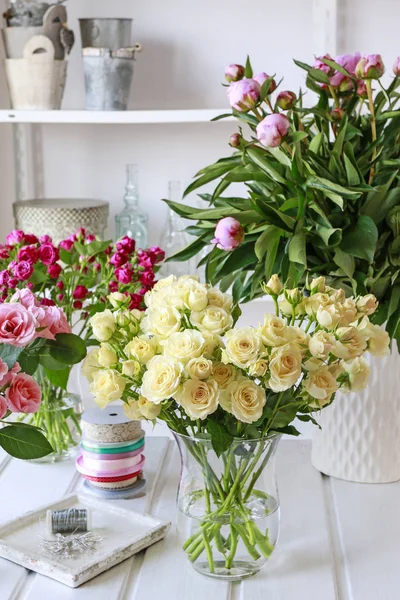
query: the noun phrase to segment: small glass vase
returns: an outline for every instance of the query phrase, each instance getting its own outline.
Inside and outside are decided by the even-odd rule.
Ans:
[[[181,455],[181,475],[177,501],[177,526],[179,539],[194,569],[203,574],[217,578],[234,581],[250,577],[259,572],[272,554],[278,539],[280,518],[279,499],[275,475],[274,455],[281,435],[274,435],[261,439],[249,440],[235,439],[227,451],[218,457],[213,449],[209,437],[193,438],[173,432]]]

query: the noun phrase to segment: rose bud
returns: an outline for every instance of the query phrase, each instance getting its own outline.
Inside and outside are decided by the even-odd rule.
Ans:
[[[261,87],[270,76],[264,72],[261,72],[253,78]],[[273,93],[276,89],[277,85],[274,79],[272,79],[268,87],[268,94],[269,94]]]
[[[235,82],[240,80],[244,77],[245,69],[242,65],[234,64],[229,64],[225,69],[225,78],[228,83]]]
[[[383,74],[385,70],[384,64],[381,55],[377,54],[370,54],[363,57],[358,63],[356,67],[355,73],[358,78],[363,79],[379,79]]]
[[[96,236],[92,234],[89,234],[86,238],[85,242],[86,244],[90,244],[92,242],[96,240]]]
[[[276,296],[280,295],[283,289],[283,286],[280,280],[278,275],[274,274],[272,276],[267,283],[262,286],[265,292],[270,295]]]
[[[61,292],[64,288],[64,283],[62,281],[58,281],[56,284],[56,286]]]
[[[365,81],[361,80],[360,80],[357,82],[356,95],[363,99],[366,99],[368,95],[366,86]]]
[[[260,99],[260,95],[261,87],[259,83],[252,79],[245,78],[239,81],[231,83],[228,89],[228,97],[231,107],[240,112],[247,112],[256,106]]]
[[[233,148],[239,148],[241,144],[242,137],[240,134],[236,133],[230,136],[229,145]]]
[[[264,118],[258,125],[256,129],[258,141],[266,147],[279,147],[283,139],[288,133],[290,125],[290,121],[286,116],[279,114],[271,114]]]
[[[50,278],[57,279],[59,276],[61,272],[61,266],[57,263],[55,263],[49,266],[47,271],[50,277]]]
[[[109,290],[110,292],[114,292],[118,291],[119,287],[119,285],[117,281],[111,281],[109,284]]]
[[[277,105],[277,106],[283,110],[288,110],[292,108],[295,104],[297,100],[296,94],[294,92],[290,91],[281,91],[278,96],[276,101]]]
[[[59,245],[59,248],[70,252],[74,245],[74,241],[66,239],[66,240],[61,241]]]
[[[125,253],[121,252],[116,252],[118,253],[114,253],[110,260],[111,264],[116,267],[120,267],[127,262],[128,258],[128,257]]]
[[[334,122],[340,122],[343,118],[345,115],[345,113],[343,109],[339,108],[334,108],[331,112],[331,120]]]
[[[133,253],[135,249],[135,240],[126,235],[122,238],[116,243],[116,248],[118,252],[120,252],[125,253],[129,255]]]
[[[45,235],[41,236],[39,241],[40,241],[41,244],[52,244],[52,238],[48,235]]]
[[[11,277],[8,282],[8,287],[14,289],[18,284],[18,279],[15,277]]]
[[[64,295],[62,294],[58,294],[57,297],[58,302],[62,302],[64,298]]]
[[[232,217],[225,217],[218,222],[215,231],[215,238],[210,242],[217,245],[217,248],[228,251],[237,248],[244,239],[245,233],[243,226],[237,220]]]
[[[75,300],[73,303],[73,308],[77,310],[79,310],[81,309],[83,305],[82,301],[78,300]]]
[[[55,304],[54,300],[47,298],[41,298],[40,301],[40,305],[43,306],[55,306]]]
[[[328,54],[326,54],[320,57],[315,57],[315,59],[313,65],[313,69],[321,70],[329,76],[333,75],[334,71],[331,67],[325,64],[321,59],[333,60],[331,56]]]
[[[393,66],[393,72],[396,77],[399,76],[400,72],[400,57],[397,57],[395,62]]]
[[[86,298],[88,294],[88,289],[83,285],[77,285],[73,293],[73,298],[82,300]]]

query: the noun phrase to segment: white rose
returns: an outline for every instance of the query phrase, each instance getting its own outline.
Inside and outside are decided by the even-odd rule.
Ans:
[[[202,311],[207,307],[208,303],[208,292],[206,286],[196,282],[195,281],[192,285],[188,295],[187,301],[187,305],[190,310],[197,311]]]
[[[348,382],[342,387],[343,391],[348,392],[358,392],[365,388],[367,384],[369,378],[370,372],[370,368],[368,364],[363,357],[357,357],[352,360],[348,361],[343,361],[342,365],[345,371],[348,375]]]
[[[266,314],[264,317],[264,324],[257,329],[257,330],[261,336],[262,342],[267,346],[274,347],[281,346],[289,342],[291,338],[289,329],[284,320],[271,314]]]
[[[93,380],[93,375],[98,372],[101,367],[98,361],[98,356],[99,350],[98,348],[94,348],[89,351],[82,364],[81,369],[82,373],[88,380],[90,384]]]
[[[316,316],[317,321],[321,326],[331,330],[337,326],[341,319],[341,314],[337,305],[335,304],[331,304],[324,306],[320,306],[317,311]]]
[[[224,309],[228,312],[230,312],[232,308],[233,304],[232,296],[228,294],[222,292],[216,288],[210,287],[208,290],[208,303],[212,306],[216,306]]]
[[[315,357],[313,357],[308,359],[308,360],[304,362],[304,368],[308,371],[314,371],[320,369],[324,364],[323,360],[319,359]]]
[[[213,366],[213,377],[217,383],[220,389],[226,389],[229,385],[232,382],[236,379],[237,371],[233,365],[229,364],[225,364],[221,362],[216,362]]]
[[[345,326],[349,325],[355,321],[357,317],[357,311],[358,313],[357,307],[355,301],[351,298],[347,298],[339,307],[339,311],[341,316],[340,319],[340,326]]]
[[[114,308],[118,308],[122,306],[123,305],[129,305],[130,299],[131,298],[127,295],[119,292],[114,292],[107,296],[107,297],[110,303],[113,307]]]
[[[365,336],[367,340],[368,348],[369,353],[373,356],[380,357],[386,356],[390,354],[390,338],[388,333],[378,325],[375,325],[369,322],[369,319],[360,330],[361,335]]]
[[[174,396],[177,403],[184,408],[189,417],[194,420],[199,419],[203,420],[218,409],[218,386],[216,382],[211,379],[207,381],[196,379],[189,379],[181,386]]]
[[[101,366],[106,368],[110,367],[118,362],[118,358],[115,352],[109,347],[105,344],[101,344],[100,348],[98,352],[98,361]]]
[[[296,345],[286,344],[287,345],[276,348],[273,348],[271,353],[269,366],[270,378],[268,382],[269,387],[275,392],[285,391],[295,385],[301,375],[302,359],[301,353]]]
[[[309,342],[309,349],[312,355],[320,359],[326,359],[333,349],[336,343],[336,339],[332,334],[322,330],[320,330],[311,335]]]
[[[138,333],[140,326],[140,320],[132,313],[134,312],[127,309],[118,309],[114,314],[114,319],[116,324],[120,327],[124,328],[128,328],[130,333],[134,335]]]
[[[254,377],[264,377],[268,369],[268,362],[266,359],[260,358],[262,359],[257,360],[254,364],[249,367],[249,374]]]
[[[283,286],[277,274],[273,274],[272,276],[264,286],[263,285],[264,289],[268,294],[278,296],[281,292],[283,290]]]
[[[304,331],[301,327],[293,326],[288,326],[289,330],[289,338],[291,342],[298,345],[299,349],[302,353],[304,355],[308,349],[310,337],[309,334]]]
[[[284,316],[291,317],[293,312],[293,307],[287,299],[282,295],[279,304],[279,308],[281,312]],[[301,316],[305,314],[305,303],[308,298],[307,298],[295,306],[295,316]]]
[[[325,277],[321,276],[319,277],[311,280],[310,287],[311,292],[314,293],[322,293],[325,291],[326,281]]]
[[[333,377],[334,377],[336,381],[340,375],[344,372],[344,369],[341,360],[340,362],[339,360],[332,363],[328,366],[328,368]]]
[[[240,421],[246,423],[252,423],[256,421],[262,416],[263,408],[266,402],[266,395],[264,389],[251,380],[243,377],[236,380],[229,385],[226,392],[229,399],[228,402],[229,411]]]
[[[124,403],[124,411],[127,417],[133,420],[140,420],[144,418],[148,420],[153,420],[157,418],[161,411],[161,406],[153,403],[148,400],[140,395],[138,400],[131,400],[127,403]]]
[[[203,353],[205,357],[209,359],[213,359],[215,354],[216,350],[223,346],[223,341],[221,336],[202,330],[204,331],[201,332],[205,340],[205,345]]]
[[[145,397],[150,401],[158,404],[164,400],[172,397],[179,386],[181,377],[182,367],[179,362],[168,356],[158,356],[152,358],[147,365],[147,370],[143,377],[141,393]]]
[[[202,357],[190,359],[186,366],[186,373],[190,378],[195,379],[205,379],[211,375],[212,371],[212,364],[211,360],[209,360],[202,356]]]
[[[327,286],[327,292],[329,289],[329,295],[333,303],[342,303],[344,302],[346,298],[344,290],[340,288],[341,289],[328,288]]]
[[[305,310],[308,316],[315,316],[317,312],[320,307],[324,307],[333,303],[330,297],[327,293],[320,293],[318,292],[309,297],[305,299]]]
[[[157,350],[156,345],[154,338],[150,338],[146,336],[139,336],[134,338],[125,346],[124,351],[127,357],[135,359],[143,364],[147,364],[154,356]]]
[[[91,317],[90,322],[92,328],[94,337],[99,341],[102,342],[108,341],[112,336],[116,328],[114,319],[113,314],[108,308],[105,311],[97,313]]]
[[[144,299],[145,305],[150,308],[152,304],[155,297],[159,296],[159,292],[165,288],[170,286],[174,282],[177,280],[176,275],[170,275],[170,276],[162,279],[157,282],[150,291],[146,292]]]
[[[142,322],[142,328],[145,332],[165,338],[180,330],[181,324],[181,316],[177,309],[167,306],[163,307],[159,307],[149,308],[146,312],[146,316]]]
[[[379,304],[376,298],[373,294],[369,294],[358,298],[356,303],[358,311],[362,314],[369,316],[374,313],[377,309]]]
[[[141,366],[139,362],[135,360],[127,360],[122,363],[122,374],[134,379],[135,378],[139,375],[141,368]]]
[[[138,401],[130,399],[128,402],[124,402],[123,407],[124,412],[127,418],[136,421],[140,421],[143,417],[143,416],[140,410]]]
[[[263,349],[262,344],[261,337],[257,331],[251,327],[244,327],[232,330],[227,332],[224,338],[225,344],[225,354],[229,362],[231,362],[239,367],[244,369],[255,363],[259,357],[260,353]]]
[[[220,307],[212,305],[208,305],[204,311],[193,311],[190,316],[191,323],[201,331],[206,331],[218,335],[222,334],[233,325],[233,317],[224,309]]]
[[[203,336],[199,331],[192,329],[187,329],[185,331],[174,333],[167,338],[163,343],[164,353],[174,358],[184,364],[186,364],[191,358],[197,358],[201,356],[205,347],[205,340]]]
[[[95,397],[95,401],[101,408],[105,408],[110,402],[120,399],[126,385],[125,379],[115,371],[110,369],[99,371],[93,375],[93,380],[90,386],[90,391]]]
[[[311,397],[317,401],[309,404],[312,407],[320,408],[329,403],[333,394],[337,391],[338,385],[335,378],[332,374],[327,366],[324,366],[319,369],[314,371],[310,371],[307,376],[303,381],[303,388]]]
[[[349,326],[351,327],[339,327],[336,331],[337,342],[331,352],[337,357],[347,360],[361,356],[365,351],[367,347],[367,342],[365,337],[360,333],[356,327]]]

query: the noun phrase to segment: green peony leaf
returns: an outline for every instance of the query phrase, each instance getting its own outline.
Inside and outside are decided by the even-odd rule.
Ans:
[[[378,237],[378,230],[373,220],[368,216],[360,215],[355,225],[344,231],[340,248],[343,252],[355,257],[366,260],[370,263],[373,263]]]

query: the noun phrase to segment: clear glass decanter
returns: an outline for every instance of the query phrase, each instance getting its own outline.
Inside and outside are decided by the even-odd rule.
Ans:
[[[166,252],[166,258],[169,258],[184,248],[189,244],[189,239],[187,235],[184,231],[184,224],[182,220],[172,209],[168,209],[168,213],[167,222],[164,231],[160,241],[160,247]],[[161,272],[162,277],[166,277],[172,274],[178,277],[184,275],[191,274],[191,260],[180,262],[165,262],[162,267]],[[176,202],[180,202],[181,198],[181,185],[179,181],[170,181],[168,185],[168,195],[169,199]]]
[[[147,248],[148,234],[147,226],[148,220],[148,215],[141,210],[139,204],[138,179],[138,167],[134,164],[129,164],[126,166],[127,180],[124,198],[125,208],[115,217],[116,229],[116,236],[118,239],[126,235],[136,240],[136,248]]]

